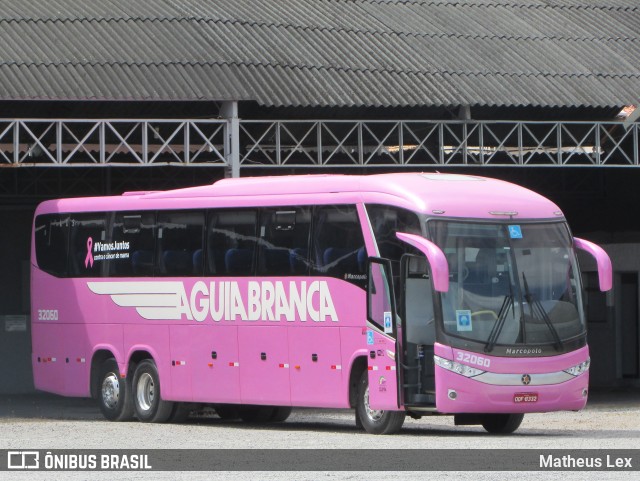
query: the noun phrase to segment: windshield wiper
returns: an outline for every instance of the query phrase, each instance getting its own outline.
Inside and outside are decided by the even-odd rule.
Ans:
[[[484,352],[491,352],[493,349],[501,332],[505,322],[509,308],[514,306],[513,297],[512,293],[504,297],[503,303],[499,311],[498,316],[489,335],[487,344],[485,345]]]
[[[523,281],[525,292],[525,299],[529,304],[532,318],[542,319],[549,329],[555,341],[555,345],[556,350],[561,350],[563,345],[555,327],[549,317],[546,311],[539,300],[534,299],[529,289],[525,274],[523,271]]]
[[[491,352],[496,344],[504,325],[509,308],[512,307],[512,313],[515,317],[515,307],[513,295],[513,290],[511,282],[509,282],[509,295],[505,296],[503,303],[499,311],[498,316],[493,326],[485,346],[485,352]]]

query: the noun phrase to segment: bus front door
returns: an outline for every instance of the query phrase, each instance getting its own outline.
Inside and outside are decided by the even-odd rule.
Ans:
[[[427,261],[425,257],[406,254],[401,258],[402,300],[401,310],[402,326],[400,337],[402,357],[401,356],[403,394],[404,404],[408,406],[435,406],[435,377],[434,362],[435,322],[432,289]]]
[[[397,363],[396,348],[397,320],[392,280],[391,264],[389,260],[371,257],[369,261],[368,292],[367,301],[368,326],[367,331],[368,389],[369,405],[371,409],[380,410],[400,410],[399,400]]]

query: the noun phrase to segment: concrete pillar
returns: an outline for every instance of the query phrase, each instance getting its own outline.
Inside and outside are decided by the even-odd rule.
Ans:
[[[222,103],[220,111],[220,116],[228,121],[225,131],[224,155],[227,162],[227,169],[225,173],[225,177],[240,177],[239,139],[238,101],[228,101]]]

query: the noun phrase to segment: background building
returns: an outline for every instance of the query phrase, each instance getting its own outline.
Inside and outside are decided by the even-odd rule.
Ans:
[[[640,196],[640,152],[638,147],[640,87],[640,6],[626,0],[405,0],[203,0],[100,0],[0,0],[0,266],[0,393],[32,391],[29,328],[29,243],[33,210],[40,201],[54,197],[116,194],[133,190],[156,190],[208,183],[227,175],[259,175],[330,171],[362,173],[392,170],[443,170],[504,178],[531,188],[553,199],[564,211],[576,235],[604,244],[614,260],[615,290],[605,297],[595,289],[594,267],[585,260],[593,383],[598,386],[640,386],[640,338],[639,313],[640,223],[635,212]]]

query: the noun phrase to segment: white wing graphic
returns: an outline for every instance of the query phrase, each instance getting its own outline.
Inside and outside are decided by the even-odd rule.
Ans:
[[[165,282],[88,282],[87,286],[93,293],[101,295],[109,295],[115,304],[122,307],[134,307],[140,316],[149,320],[178,320],[185,314],[190,317],[183,282],[167,281]]]

